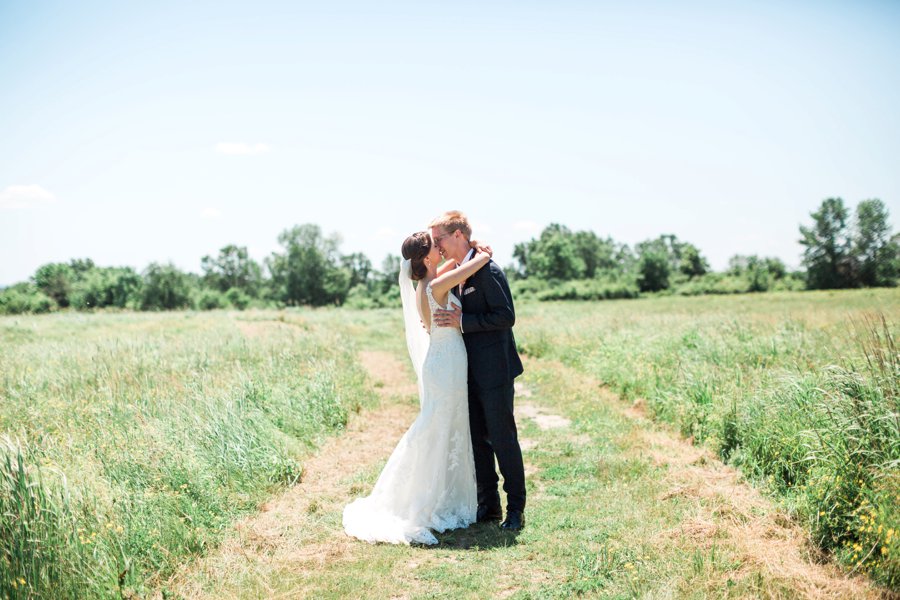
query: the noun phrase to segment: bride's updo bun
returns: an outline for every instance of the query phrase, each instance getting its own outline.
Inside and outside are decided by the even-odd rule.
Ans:
[[[427,273],[427,268],[423,260],[428,256],[431,249],[432,242],[428,232],[422,231],[411,235],[402,243],[401,253],[404,259],[410,260],[410,279],[417,281],[423,279]]]

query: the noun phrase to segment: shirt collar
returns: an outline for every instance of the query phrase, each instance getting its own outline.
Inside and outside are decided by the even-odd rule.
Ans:
[[[460,265],[464,264],[470,260],[471,260],[475,253],[475,249],[473,248],[469,250],[469,251],[461,263],[459,263]]]

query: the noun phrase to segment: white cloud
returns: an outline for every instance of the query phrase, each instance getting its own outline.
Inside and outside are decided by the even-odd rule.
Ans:
[[[225,142],[216,144],[215,148],[216,152],[228,155],[257,155],[266,153],[270,151],[269,145],[263,143],[259,143]]]
[[[50,192],[38,185],[34,184],[30,185],[13,185],[9,186],[0,192],[0,209],[20,209],[54,202],[57,198]]]
[[[213,220],[218,219],[222,217],[222,212],[218,209],[211,207],[207,207],[202,210],[201,215],[204,219]]]

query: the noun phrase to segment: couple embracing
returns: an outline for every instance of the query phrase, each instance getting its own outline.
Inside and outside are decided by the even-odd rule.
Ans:
[[[516,318],[508,283],[500,267],[491,260],[491,248],[470,241],[472,231],[464,214],[452,210],[432,221],[430,230],[412,234],[402,244],[403,259],[399,278],[408,348],[419,383],[420,412],[391,455],[369,496],[352,501],[344,510],[343,523],[346,534],[370,542],[437,544],[434,532],[467,527],[475,522],[500,521],[502,516],[495,456],[504,480],[508,511],[501,527],[515,532],[524,526],[525,490],[524,469],[513,412],[514,380],[523,370],[511,329]]]

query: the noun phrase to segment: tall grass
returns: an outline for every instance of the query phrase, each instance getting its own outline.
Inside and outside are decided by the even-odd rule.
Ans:
[[[374,399],[355,360],[353,340],[341,333],[337,316],[322,327],[307,321],[301,312],[232,314],[222,313],[153,315],[58,315],[0,320],[0,402],[0,432],[6,435],[0,450],[0,597],[94,598],[131,596],[146,591],[148,583],[170,574],[177,564],[214,546],[236,517],[254,509],[271,493],[302,478],[302,460],[325,433],[343,428],[349,412]]]
[[[785,505],[808,525],[813,540],[852,570],[865,572],[888,587],[900,588],[900,409],[897,391],[900,384],[900,363],[895,340],[900,321],[900,294],[896,289],[837,293],[791,293],[715,298],[663,298],[646,301],[528,306],[522,310],[517,336],[525,353],[558,358],[573,367],[592,373],[628,399],[642,398],[655,418],[675,425],[684,437],[706,444],[785,501]]]

